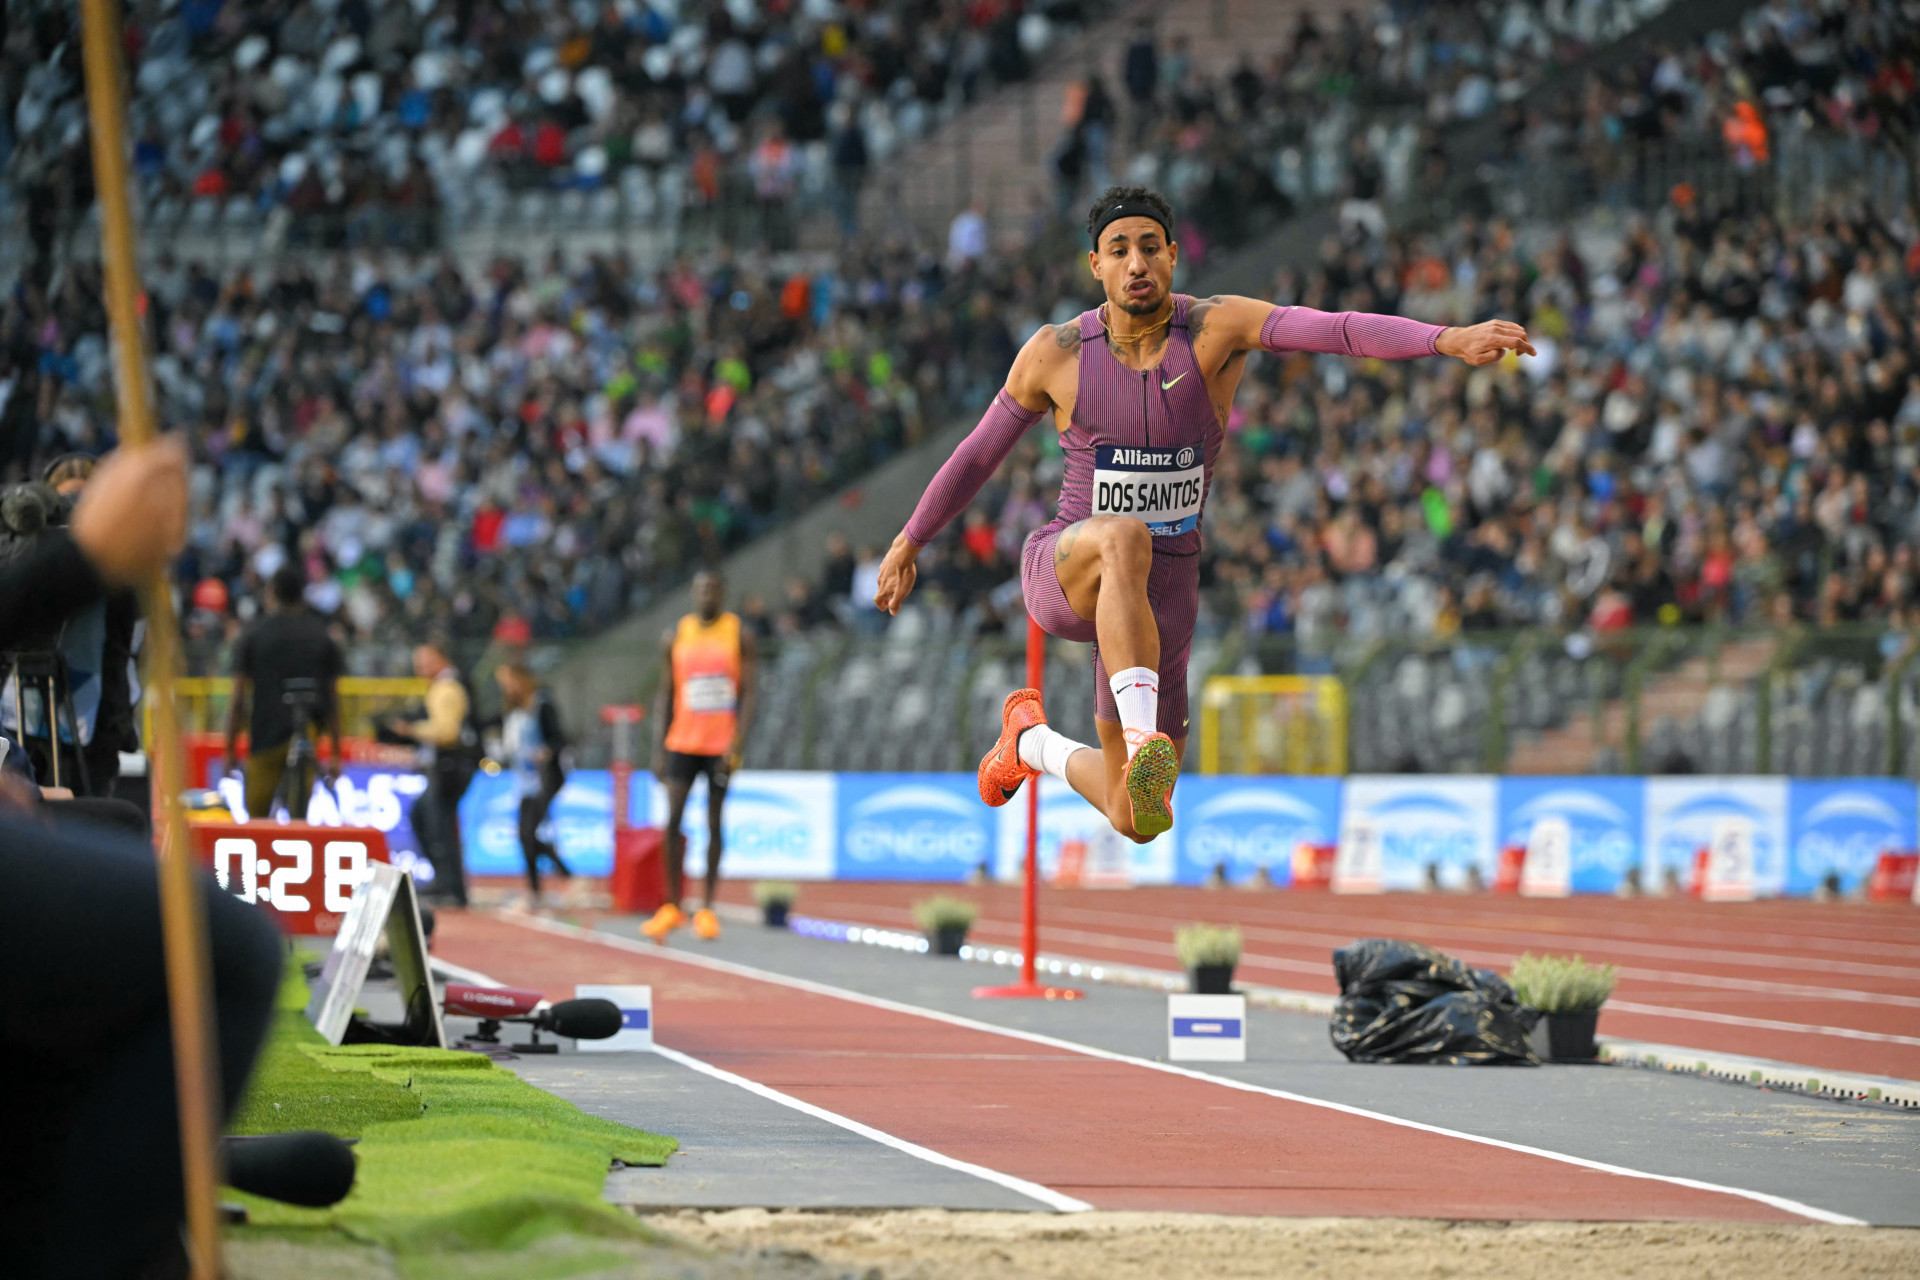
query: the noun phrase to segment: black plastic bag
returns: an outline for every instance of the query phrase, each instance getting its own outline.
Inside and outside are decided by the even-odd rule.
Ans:
[[[1334,951],[1334,970],[1342,993],[1334,1011],[1330,1031],[1333,1044],[1351,1061],[1389,1063],[1492,1064],[1509,1063],[1539,1064],[1527,1036],[1538,1015],[1520,1006],[1509,984],[1494,971],[1473,969],[1456,959],[1421,944],[1391,939],[1367,939]]]

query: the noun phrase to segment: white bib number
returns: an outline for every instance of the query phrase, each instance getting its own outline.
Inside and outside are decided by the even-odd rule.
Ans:
[[[1189,532],[1196,528],[1205,492],[1205,472],[1199,450],[1190,446],[1173,449],[1104,446],[1096,448],[1092,513],[1098,515],[1124,515],[1143,520],[1154,537],[1169,537]]]
[[[736,692],[734,679],[724,674],[689,676],[684,683],[685,710],[698,713],[732,712],[736,705]]]

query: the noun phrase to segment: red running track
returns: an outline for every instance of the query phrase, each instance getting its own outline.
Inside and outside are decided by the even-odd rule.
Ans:
[[[1783,1209],[1733,1195],[1587,1169],[1542,1157],[1025,1040],[573,937],[559,936],[495,917],[451,911],[440,915],[435,954],[520,986],[561,993],[577,982],[651,983],[660,1043],[777,1090],[948,1156],[1036,1182],[1100,1208],[1295,1215],[1396,1216],[1482,1219],[1798,1221]]]
[[[1621,983],[1599,1022],[1601,1034],[1905,1079],[1920,1079],[1920,909],[1906,904],[1817,903],[1795,900],[1710,905],[1690,899],[1571,898],[1547,901],[1488,895],[1396,894],[1361,897],[1306,891],[1248,891],[1157,887],[1126,890],[1042,889],[1041,953],[1175,970],[1172,930],[1191,921],[1239,925],[1245,942],[1240,976],[1254,983],[1334,995],[1330,952],[1359,937],[1394,936],[1425,942],[1480,966],[1505,968],[1523,951],[1574,953],[1619,966]],[[806,915],[912,931],[911,903],[931,891],[916,884],[836,882],[805,885],[796,910]],[[961,891],[983,907],[972,937],[997,946],[1019,946],[1019,891],[992,885]],[[728,885],[725,896],[744,903],[747,887]]]

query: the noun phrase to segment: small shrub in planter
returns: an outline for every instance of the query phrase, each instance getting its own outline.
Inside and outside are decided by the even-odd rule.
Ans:
[[[1189,974],[1191,992],[1198,994],[1231,994],[1233,973],[1242,952],[1242,938],[1238,928],[1195,924],[1176,929],[1176,949],[1181,965]]]
[[[916,921],[928,939],[933,953],[944,956],[957,956],[965,942],[968,930],[977,917],[978,909],[972,902],[951,897],[939,896],[916,903],[913,909]]]
[[[1590,966],[1581,957],[1541,956],[1528,953],[1516,959],[1509,980],[1520,1003],[1541,1013],[1530,1036],[1536,1053],[1545,1061],[1589,1061],[1596,1057],[1595,1031],[1599,1010],[1612,993],[1617,979],[1614,965]]]
[[[771,928],[787,928],[788,914],[798,895],[798,886],[792,882],[772,881],[755,882],[753,893],[755,903],[762,910],[764,924]]]

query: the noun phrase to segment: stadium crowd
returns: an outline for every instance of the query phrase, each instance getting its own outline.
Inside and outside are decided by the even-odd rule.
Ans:
[[[1082,25],[1102,5],[1082,0],[896,0],[843,5],[835,0],[621,0],[603,5],[486,0],[467,4],[209,0],[135,3],[124,27],[135,91],[130,106],[136,172],[147,200],[244,198],[296,214],[332,214],[363,243],[377,215],[426,211],[464,199],[477,183],[594,188],[629,166],[683,172],[695,199],[717,199],[723,169],[748,174],[758,199],[790,199],[810,146],[843,185],[857,186],[867,167],[996,84],[1023,79],[1061,31]],[[0,62],[7,103],[17,103],[11,130],[0,128],[0,156],[14,185],[27,193],[37,237],[77,224],[91,198],[84,149],[84,106],[73,7],[47,3],[12,31]]]
[[[208,664],[258,606],[273,569],[293,557],[308,577],[313,604],[339,619],[361,660],[401,665],[405,640],[432,628],[480,638],[507,614],[524,620],[537,638],[574,636],[606,623],[703,562],[770,528],[988,394],[1013,354],[1009,332],[1041,323],[1067,287],[1069,256],[1036,249],[1031,258],[948,264],[895,249],[847,255],[832,269],[774,275],[729,256],[643,273],[621,258],[497,260],[483,276],[465,277],[451,261],[361,255],[257,276],[243,269],[218,279],[191,264],[162,263],[147,279],[162,417],[195,439],[194,524],[178,573],[191,594],[190,641]],[[76,263],[50,292],[26,279],[0,309],[0,462],[15,479],[67,450],[98,451],[112,443],[104,315],[93,270]]]
[[[1433,634],[1533,625],[1598,629],[1690,620],[1920,623],[1920,321],[1920,219],[1911,207],[1890,222],[1848,205],[1803,222],[1777,223],[1765,213],[1719,215],[1692,203],[1634,222],[1606,260],[1588,260],[1567,235],[1518,236],[1506,223],[1464,221],[1441,235],[1389,238],[1376,257],[1335,244],[1311,271],[1281,273],[1273,300],[1331,310],[1395,311],[1456,324],[1494,315],[1523,317],[1541,355],[1475,370],[1440,360],[1395,364],[1298,355],[1255,362],[1232,413],[1207,512],[1203,599],[1211,626],[1293,638],[1305,655],[1324,655],[1334,635]],[[1062,464],[1050,433],[1034,433],[920,574],[964,610],[1011,574],[1024,535],[1048,518]]]

